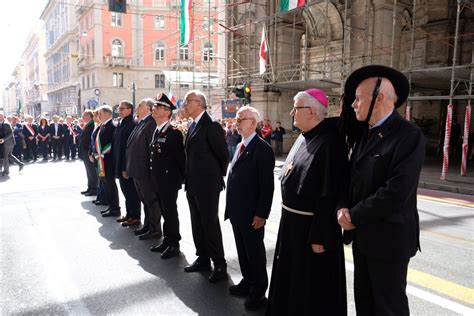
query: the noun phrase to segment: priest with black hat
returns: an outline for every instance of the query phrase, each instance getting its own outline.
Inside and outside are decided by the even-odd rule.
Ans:
[[[346,130],[351,152],[350,163],[350,180],[348,185],[347,196],[339,202],[337,214],[338,222],[344,230],[344,241],[352,244],[354,263],[354,291],[357,315],[409,315],[409,308],[406,293],[408,262],[420,248],[419,237],[419,217],[417,209],[417,188],[424,157],[425,141],[421,130],[417,126],[401,117],[396,109],[406,102],[409,92],[409,84],[407,78],[401,73],[393,68],[377,65],[363,67],[353,72],[347,79],[344,90],[345,97],[344,101],[345,123],[349,123]]]
[[[157,96],[152,112],[152,115],[156,123],[156,128],[150,146],[150,173],[154,189],[158,197],[158,202],[160,206],[164,220],[163,229],[163,239],[162,243],[151,248],[151,251],[161,253],[161,259],[167,259],[179,255],[180,251],[179,242],[181,238],[179,231],[179,223],[177,207],[177,202],[178,192],[181,188],[184,180],[185,162],[185,156],[183,140],[183,135],[178,129],[171,124],[170,119],[172,115],[172,111],[176,109],[174,105],[164,93]]]

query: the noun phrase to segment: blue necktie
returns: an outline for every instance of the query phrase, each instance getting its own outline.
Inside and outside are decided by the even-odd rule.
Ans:
[[[190,126],[188,133],[189,137],[188,135],[189,138],[193,133],[196,126],[196,122],[193,121],[191,125]]]

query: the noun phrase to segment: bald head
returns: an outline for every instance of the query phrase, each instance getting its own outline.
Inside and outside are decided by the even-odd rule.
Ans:
[[[369,125],[375,125],[380,120],[394,110],[396,102],[398,98],[391,82],[384,77],[381,82],[378,95],[375,102],[372,114],[369,121]],[[372,95],[377,81],[377,77],[372,77],[361,82],[358,86],[355,93],[356,97],[352,105],[358,121],[365,121],[367,117],[372,99]]]

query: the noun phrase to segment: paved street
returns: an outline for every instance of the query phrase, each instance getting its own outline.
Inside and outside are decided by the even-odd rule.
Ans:
[[[264,312],[247,313],[243,307],[243,300],[231,297],[227,293],[227,286],[240,281],[236,250],[230,224],[221,221],[231,281],[214,285],[207,282],[207,273],[185,274],[182,267],[195,260],[188,206],[184,193],[180,192],[178,203],[182,233],[181,256],[165,261],[147,249],[158,241],[139,241],[131,229],[123,228],[110,218],[101,218],[99,211],[105,207],[94,206],[91,199],[78,193],[86,188],[83,162],[59,162],[54,163],[27,165],[20,175],[16,166],[11,169],[10,179],[0,178],[0,264],[1,270],[0,315],[28,314],[33,315],[97,315],[112,314],[135,315],[260,315]],[[422,251],[410,262],[408,291],[412,315],[474,315],[474,197],[420,190],[419,203],[421,222]],[[280,192],[277,184],[272,212],[266,230],[268,269],[270,273],[280,214]],[[349,315],[355,315],[352,291],[352,259],[349,247],[346,251],[347,282],[349,297]],[[221,194],[221,220],[225,202]]]

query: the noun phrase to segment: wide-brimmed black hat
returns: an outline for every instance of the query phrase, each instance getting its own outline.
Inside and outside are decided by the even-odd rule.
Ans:
[[[370,65],[359,68],[350,74],[346,81],[344,89],[345,98],[345,105],[349,107],[351,106],[355,99],[355,93],[359,84],[366,79],[374,77],[385,78],[391,81],[398,98],[395,104],[396,108],[400,107],[406,100],[409,94],[409,88],[410,90],[408,79],[400,72],[390,67],[381,65]]]
[[[164,93],[159,93],[161,94],[158,94],[155,100],[155,105],[159,106],[163,106],[168,108],[172,111],[176,109],[176,107],[169,99]]]

